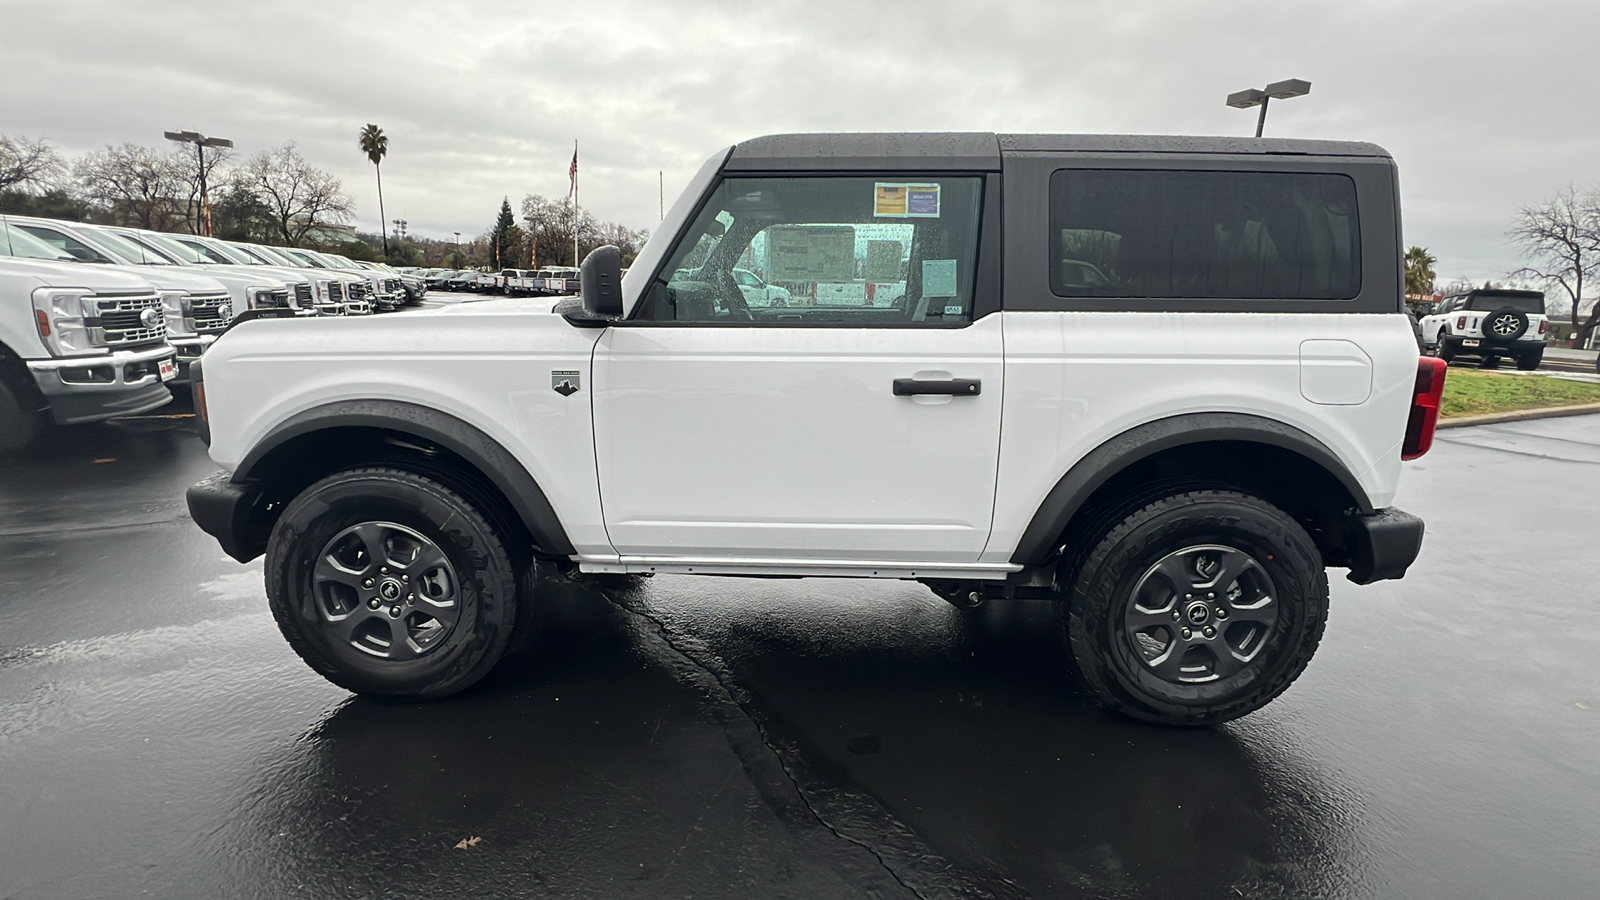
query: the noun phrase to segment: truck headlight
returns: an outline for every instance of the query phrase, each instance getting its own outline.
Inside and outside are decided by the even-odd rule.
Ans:
[[[247,288],[247,305],[249,309],[274,308],[278,305],[272,295],[273,287],[262,286]]]
[[[89,320],[98,317],[99,311],[91,291],[84,289],[39,288],[32,293],[36,325],[42,341],[52,355],[60,357],[99,354],[104,352],[103,348],[96,347],[91,340]]]
[[[196,333],[188,324],[186,320],[191,314],[191,301],[188,291],[161,291],[160,297],[169,335],[176,336],[188,336]]]

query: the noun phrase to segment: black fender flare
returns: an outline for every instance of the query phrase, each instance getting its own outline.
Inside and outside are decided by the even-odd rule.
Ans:
[[[1257,443],[1281,448],[1301,455],[1328,472],[1346,489],[1360,514],[1374,511],[1367,493],[1339,459],[1324,443],[1294,426],[1259,416],[1237,413],[1196,413],[1169,417],[1136,426],[1105,441],[1072,466],[1046,496],[1022,534],[1010,562],[1035,566],[1048,560],[1069,523],[1094,492],[1127,467],[1160,452],[1179,446],[1224,441]]]
[[[324,404],[301,412],[276,425],[242,460],[231,479],[235,485],[255,481],[255,469],[271,452],[292,440],[318,431],[352,427],[376,428],[393,431],[431,442],[452,452],[477,469],[500,490],[543,552],[557,556],[571,556],[576,552],[547,496],[523,465],[497,441],[472,424],[454,416],[426,406],[391,400],[350,400]]]

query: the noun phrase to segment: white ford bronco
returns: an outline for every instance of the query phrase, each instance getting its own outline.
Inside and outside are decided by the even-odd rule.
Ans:
[[[761,137],[715,153],[701,168],[624,278],[615,247],[589,254],[577,297],[465,305],[373,320],[258,320],[235,325],[209,352],[194,385],[201,432],[223,472],[189,489],[192,518],[241,562],[263,554],[269,603],[288,642],[317,672],[357,693],[405,697],[443,697],[471,685],[522,639],[542,598],[530,573],[540,564],[573,572],[914,579],[961,606],[1014,597],[1049,598],[1062,608],[1063,636],[1084,683],[1103,705],[1145,721],[1198,726],[1259,709],[1303,672],[1324,630],[1330,566],[1360,584],[1401,577],[1420,551],[1424,523],[1391,507],[1402,464],[1430,447],[1445,364],[1420,356],[1403,304],[1395,163],[1376,145],[1317,141],[991,134],[822,134]],[[735,276],[741,268],[779,285],[877,284],[853,303],[752,305]]]
[[[1502,357],[1511,357],[1519,370],[1530,371],[1539,368],[1548,338],[1549,322],[1545,312],[1544,295],[1538,291],[1485,288],[1444,297],[1432,313],[1419,321],[1424,346],[1447,363],[1461,356],[1477,357],[1481,368],[1497,368]]]

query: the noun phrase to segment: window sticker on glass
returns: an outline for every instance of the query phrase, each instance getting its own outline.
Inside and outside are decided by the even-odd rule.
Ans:
[[[941,185],[933,184],[874,183],[875,196],[874,213],[875,217],[906,218],[936,218],[940,216]]]
[[[950,305],[944,307],[944,315],[949,316],[960,316],[964,311],[964,307],[960,305]]]
[[[845,282],[854,278],[856,232],[852,225],[835,226],[775,226],[768,229],[770,282]]]
[[[886,283],[901,281],[901,265],[903,246],[899,241],[881,240],[868,240],[867,245],[867,254],[865,280],[869,282]]]
[[[922,263],[922,296],[927,298],[940,297],[957,297],[957,261],[953,259],[924,259]]]

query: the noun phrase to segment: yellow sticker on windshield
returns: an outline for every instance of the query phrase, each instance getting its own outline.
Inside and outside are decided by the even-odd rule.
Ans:
[[[901,184],[894,184],[876,183],[875,188],[875,196],[874,215],[881,217],[905,217],[908,211],[907,200],[907,185]]]

